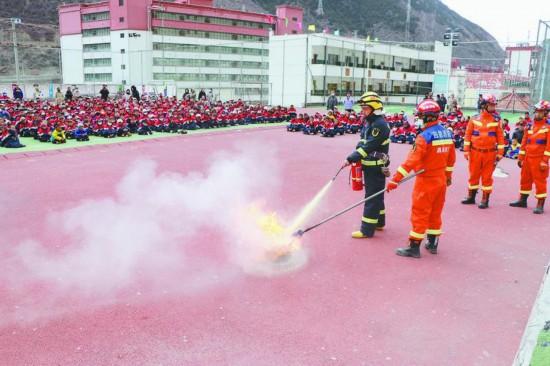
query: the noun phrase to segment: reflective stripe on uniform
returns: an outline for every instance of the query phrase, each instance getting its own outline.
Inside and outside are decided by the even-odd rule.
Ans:
[[[453,172],[454,171],[454,167],[446,167],[446,171],[449,172]]]
[[[378,219],[373,219],[365,217],[364,218],[363,216],[362,221],[368,224],[376,224],[378,223]]]
[[[410,231],[409,236],[417,239],[422,239],[424,238],[424,234],[417,233],[413,231]]]
[[[401,166],[400,165],[397,169],[398,172],[404,177],[405,177],[410,173],[406,170]]]
[[[367,151],[366,153],[363,148],[359,148],[356,150],[363,158],[367,157],[368,153],[367,155]]]
[[[488,123],[487,126],[487,127],[491,128],[489,127],[497,127],[500,125],[497,123]]]
[[[493,189],[493,187],[491,186],[483,186],[480,188],[484,191],[489,191]]]
[[[546,156],[550,156],[550,151],[545,151],[544,154]]]
[[[478,121],[472,120],[473,124],[477,126],[483,126],[483,125],[482,123]]]
[[[547,196],[547,194],[545,193],[543,194],[535,194],[535,197],[539,199],[544,198],[548,197]]]
[[[520,150],[519,154],[521,155],[525,155],[527,153],[523,150]]]
[[[382,160],[373,161],[365,160],[361,160],[361,163],[365,166],[371,166],[384,165],[384,161]]]
[[[469,185],[468,189],[472,190],[480,188],[479,187],[479,185]]]
[[[428,229],[426,232],[426,234],[431,235],[440,235],[442,234],[442,230],[440,229]]]
[[[361,143],[364,143],[368,142],[364,139],[362,139],[358,141]]]
[[[469,141],[464,141],[464,145],[467,146],[471,145],[471,142]]]
[[[524,194],[529,195],[531,192],[531,190],[520,190],[520,194]]]
[[[504,149],[505,147],[505,145],[497,145],[497,148],[500,149]]]
[[[390,139],[386,139],[382,144],[383,145],[387,145],[391,142]]]
[[[444,139],[442,140],[436,140],[432,141],[432,146],[436,146],[447,145],[455,144],[454,143],[452,139]]]
[[[380,210],[379,214],[381,215],[385,215],[385,210]]]

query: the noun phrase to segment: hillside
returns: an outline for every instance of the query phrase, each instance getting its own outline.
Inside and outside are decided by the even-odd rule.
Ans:
[[[3,0],[0,9],[0,47],[0,80],[7,80],[14,75],[13,56],[11,45],[11,29],[8,18],[20,16],[25,24],[18,26],[18,38],[20,45],[20,57],[24,75],[44,75],[55,74],[59,66],[57,23],[57,7],[62,3],[91,2],[95,0]],[[407,0],[354,0],[324,1],[325,16],[319,17],[314,13],[317,6],[317,0],[294,0],[289,3],[305,7],[305,24],[315,24],[329,27],[331,30],[339,29],[342,35],[350,35],[355,31],[362,37],[370,36],[389,41],[402,41],[406,38],[405,33],[406,8]],[[463,42],[495,39],[481,27],[460,16],[438,0],[412,0],[410,35],[411,41],[423,42],[441,40],[446,28],[450,26],[461,29]],[[483,44],[483,46],[462,44],[455,48],[454,57],[474,59],[479,60],[463,60],[463,64],[493,63],[481,59],[503,58],[504,52],[496,42]],[[260,12],[275,13],[275,7],[285,0],[216,0],[216,6]]]

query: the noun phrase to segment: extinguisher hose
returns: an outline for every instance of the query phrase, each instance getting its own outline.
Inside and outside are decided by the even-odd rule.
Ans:
[[[386,191],[386,187],[384,189],[371,195],[352,205],[332,215],[316,224],[309,227],[305,229],[296,231],[292,236],[300,237],[307,232],[314,229],[331,220],[349,211],[365,202],[370,200],[382,194]],[[406,182],[423,173],[425,169],[421,169],[421,170],[409,175],[401,180],[397,185],[400,185]]]

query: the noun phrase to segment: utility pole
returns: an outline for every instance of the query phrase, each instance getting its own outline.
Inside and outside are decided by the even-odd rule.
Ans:
[[[19,18],[10,18],[10,20],[12,27],[13,49],[14,47],[14,58],[16,73],[16,81],[19,86],[20,80],[19,64],[18,51],[17,43],[16,28],[16,24],[21,24],[21,19]]]
[[[450,83],[452,68],[452,55],[453,47],[457,46],[460,39],[460,33],[459,29],[457,29],[447,28],[446,32],[444,34],[444,46],[450,46],[450,54],[451,58],[449,67],[447,85],[447,94],[451,93],[450,92]]]
[[[324,16],[323,0],[318,0],[318,5],[316,10],[316,14],[319,16]]]
[[[406,40],[407,42],[410,41],[410,26],[411,8],[411,0],[408,0],[407,6],[406,25]]]

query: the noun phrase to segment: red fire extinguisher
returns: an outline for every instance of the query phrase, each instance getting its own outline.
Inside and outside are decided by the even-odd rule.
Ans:
[[[363,184],[362,167],[361,163],[352,163],[351,166],[351,170],[350,174],[351,176],[351,180],[352,190],[357,191],[362,191],[363,189]]]

